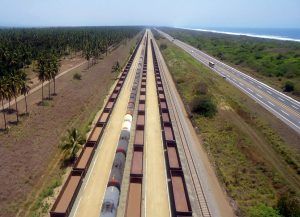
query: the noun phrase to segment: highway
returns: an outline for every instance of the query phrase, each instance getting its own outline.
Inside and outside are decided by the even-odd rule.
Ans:
[[[197,60],[207,66],[243,92],[245,93],[285,123],[290,127],[300,134],[300,102],[280,92],[269,86],[234,68],[228,65],[185,43],[179,40],[175,39],[171,36],[157,29],[156,29],[160,34],[169,40],[176,45],[184,50],[192,56]],[[209,67],[209,62],[213,62],[215,64],[214,67]]]

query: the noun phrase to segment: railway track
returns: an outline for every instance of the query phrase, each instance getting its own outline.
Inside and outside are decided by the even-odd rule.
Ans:
[[[182,142],[185,156],[187,161],[187,165],[190,173],[191,174],[191,178],[195,192],[196,192],[197,199],[200,210],[203,217],[211,217],[211,213],[208,206],[207,202],[202,185],[201,184],[200,174],[198,172],[196,168],[196,164],[192,154],[191,151],[189,144],[190,142],[188,136],[187,138],[185,131],[187,130],[183,126],[179,116],[178,117],[179,112],[175,103],[176,98],[173,94],[168,84],[169,83],[166,77],[164,71],[162,74],[161,72],[165,85],[166,83],[165,88],[169,95],[169,99],[173,109],[175,118],[177,124],[178,130],[180,134],[180,138]],[[159,59],[158,57],[158,62],[161,70],[163,71],[163,66],[161,62],[162,57],[161,55]],[[158,50],[157,44],[155,47],[158,52],[156,53],[159,53],[159,48]]]
[[[157,88],[157,95],[159,102],[159,109],[161,120],[162,135],[163,139],[166,166],[168,182],[168,186],[171,211],[171,216],[192,216],[193,214],[192,208],[191,206],[190,197],[188,193],[187,186],[182,168],[182,164],[180,158],[174,131],[174,127],[170,117],[170,112],[171,108],[166,99],[165,91],[166,85],[164,85],[162,81],[161,72],[157,59],[157,55],[154,48],[153,40],[150,38],[151,44],[152,54],[154,67],[155,79],[156,84]]]
[[[143,49],[139,60],[131,89],[127,106],[127,110],[125,114],[126,106],[122,107],[125,115],[119,137],[118,144],[115,151],[110,155],[113,160],[111,169],[109,170],[108,179],[101,204],[97,203],[89,204],[89,194],[85,200],[85,210],[90,211],[87,207],[96,206],[90,216],[99,215],[103,217],[114,217],[117,215],[120,199],[123,176],[130,136],[134,134],[133,145],[133,150],[130,169],[129,180],[126,203],[123,211],[125,217],[144,217],[147,203],[144,199],[147,190],[144,182],[145,174],[148,174],[146,178],[149,181],[149,175],[156,173],[156,170],[147,170],[145,163],[146,154],[143,150],[150,145],[159,145],[158,142],[160,141],[162,153],[160,163],[161,169],[165,176],[161,176],[162,182],[166,182],[166,191],[165,208],[169,210],[169,215],[173,217],[178,216],[193,216],[198,215],[192,208],[190,197],[182,166],[178,148],[179,138],[183,145],[184,154],[188,163],[188,171],[191,175],[192,184],[197,196],[197,200],[203,217],[211,217],[210,211],[209,211],[195,163],[192,152],[189,147],[189,139],[185,134],[186,129],[181,124],[180,117],[175,114],[179,112],[177,109],[167,80],[164,74],[159,51],[153,37],[150,38],[151,32],[147,31],[144,37],[140,40],[122,73],[101,114],[70,174],[52,208],[50,213],[51,217],[65,217],[69,215],[71,211],[75,215],[82,198],[76,198],[80,191],[81,195],[85,189],[96,161],[93,157],[102,137],[107,137],[105,128],[113,129],[109,127],[108,121],[119,117],[114,115],[110,118],[121,91],[126,78],[141,42],[143,42]],[[150,113],[153,111],[148,111],[147,115],[152,116],[152,122],[156,124],[156,129],[159,129],[158,134],[161,140],[156,140],[156,144],[149,140],[145,148],[146,123],[146,96],[147,89],[152,93],[152,100],[157,97],[156,105],[152,104],[156,108],[157,118]],[[147,72],[147,53],[152,54],[153,68],[151,67],[151,72]],[[147,88],[147,73],[154,73],[150,83],[155,88]],[[180,135],[176,137],[174,130],[176,124]],[[175,123],[171,118],[171,110],[175,115]],[[152,127],[147,125],[147,131],[151,133]],[[130,134],[133,122],[135,131]],[[73,204],[77,200],[77,207],[73,209]],[[93,163],[92,169],[88,170],[92,161]],[[88,177],[86,181],[84,178],[88,172]],[[151,151],[149,154],[155,157]],[[157,165],[155,161],[152,167]],[[102,193],[99,191],[95,196]],[[161,198],[154,197],[159,201]],[[80,186],[85,183],[84,188]],[[150,199],[154,196],[150,194]],[[97,215],[97,211],[102,208]],[[96,176],[99,178],[97,174],[93,173]],[[147,173],[144,172],[145,168]]]
[[[143,36],[136,46],[134,51],[130,57],[118,80],[111,94],[108,99],[100,116],[96,124],[88,138],[79,156],[76,161],[72,170],[63,186],[50,211],[50,217],[65,217],[69,216],[81,187],[81,186],[88,171],[99,143],[102,137],[109,120],[116,104],[119,96],[121,92],[124,88],[122,88],[124,84],[130,69],[131,69],[133,61],[134,60],[141,43],[144,38]],[[87,179],[90,179],[89,175]]]
[[[142,211],[143,183],[144,171],[143,166],[144,166],[143,162],[145,157],[144,149],[145,139],[145,114],[146,92],[147,68],[147,63],[148,41],[148,37],[146,36],[145,54],[143,61],[142,74],[139,91],[138,98],[138,102],[136,119],[135,128],[136,129],[134,138],[133,143],[133,152],[131,162],[130,170],[129,183],[127,197],[127,201],[125,209],[125,217],[138,217],[142,216]]]

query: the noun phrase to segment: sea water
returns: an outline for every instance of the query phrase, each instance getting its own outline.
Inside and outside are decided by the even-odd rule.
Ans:
[[[183,28],[185,29],[189,29],[193,30],[210,32],[226,34],[235,35],[241,35],[253,37],[266,38],[272,39],[281,40],[295,41],[300,42],[300,28],[232,28],[218,27],[216,28]]]

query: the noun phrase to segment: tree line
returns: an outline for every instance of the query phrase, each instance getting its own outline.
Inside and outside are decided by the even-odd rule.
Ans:
[[[42,103],[44,98],[44,82],[47,81],[49,86],[48,99],[51,95],[50,90],[50,82],[53,81],[54,87],[54,95],[56,94],[55,87],[55,79],[59,71],[60,63],[60,59],[64,56],[79,52],[83,56],[88,60],[88,68],[91,60],[93,64],[102,54],[107,53],[110,46],[120,43],[123,39],[130,38],[137,34],[142,29],[139,27],[66,27],[62,28],[16,28],[0,29],[0,98],[2,105],[2,111],[6,129],[7,126],[4,105],[5,99],[9,104],[9,110],[11,101],[15,101],[16,120],[17,124],[19,120],[19,114],[18,110],[17,97],[24,94],[26,109],[26,114],[28,113],[27,106],[27,95],[30,89],[30,81],[24,69],[35,62],[37,63],[37,76],[42,84]]]

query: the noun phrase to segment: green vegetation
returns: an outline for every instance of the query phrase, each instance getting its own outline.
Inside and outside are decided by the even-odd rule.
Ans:
[[[15,100],[16,124],[19,120],[18,104],[15,99],[21,94],[26,97],[29,91],[28,79],[24,69],[25,69],[37,62],[37,76],[42,84],[42,100],[41,105],[43,104],[44,96],[44,82],[49,80],[48,87],[48,99],[51,99],[50,81],[54,82],[54,91],[53,95],[56,95],[55,90],[55,79],[58,73],[60,65],[59,60],[63,57],[72,53],[81,53],[88,61],[88,67],[90,67],[90,59],[94,65],[96,61],[100,57],[102,53],[107,53],[110,46],[120,43],[124,39],[130,38],[137,34],[142,29],[139,27],[75,27],[69,28],[26,28],[0,29],[0,99],[3,105],[5,99],[9,102],[9,111],[13,111],[10,106],[11,99]],[[4,109],[2,111],[6,130],[7,124]],[[27,108],[27,101],[25,98],[26,104],[26,114],[28,113]]]
[[[250,73],[279,89],[287,90],[284,87],[285,81],[290,80],[294,82],[296,86],[292,89],[288,89],[295,95],[300,96],[300,43],[256,38],[243,36],[235,36],[229,35],[195,31],[170,28],[163,28],[162,30],[178,39],[186,42],[199,49],[204,51],[213,56],[232,65],[241,69],[246,72]]]
[[[119,61],[116,61],[112,67],[112,71],[113,73],[116,72],[120,72],[121,71],[121,67]]]
[[[216,114],[217,110],[216,106],[211,97],[205,96],[196,96],[198,97],[194,97],[190,104],[190,105],[192,112],[202,115],[206,117],[212,117]]]
[[[281,217],[281,216],[278,211],[274,209],[271,207],[269,207],[263,204],[260,204],[254,207],[250,208],[250,210],[249,212],[251,217]]]
[[[47,187],[39,194],[37,199],[33,205],[30,210],[30,217],[37,217],[45,215],[48,211],[50,207],[50,203],[47,201],[45,201],[45,197],[46,198],[53,196],[54,192],[54,189],[62,184],[61,181],[61,176],[63,175],[63,171],[60,172],[62,173],[60,173],[53,178]]]
[[[70,129],[72,130],[68,130],[68,134],[66,140],[62,143],[61,148],[64,152],[64,164],[68,165],[69,164],[74,162],[76,158],[76,155],[79,150],[81,147],[85,142],[85,140],[78,130],[74,128]]]
[[[162,52],[171,73],[188,111],[191,111],[192,122],[200,131],[204,146],[212,160],[219,178],[223,184],[229,196],[234,199],[238,207],[237,212],[239,216],[255,217],[260,216],[297,216],[300,207],[299,196],[299,152],[292,150],[271,126],[262,112],[266,112],[248,97],[209,69],[195,60],[188,54],[165,40],[159,39],[160,44],[166,43],[167,47]],[[203,111],[199,112],[198,107],[194,107],[194,101],[201,107],[216,108],[216,112],[211,115],[204,115]],[[206,102],[201,102],[198,98],[208,98],[210,102],[208,107]],[[249,109],[255,107],[255,110]]]
[[[27,100],[26,96],[28,93],[30,89],[28,82],[29,82],[27,75],[23,70],[18,71],[18,73],[12,73],[7,76],[0,77],[0,98],[2,102],[3,114],[5,130],[7,127],[7,123],[4,108],[4,100],[8,100],[9,104],[9,109],[8,107],[9,112],[12,110],[10,104],[12,98],[13,98],[15,102],[16,121],[18,124],[19,120],[19,115],[17,97],[21,94],[25,96],[26,109],[26,113],[28,113],[27,106]]]
[[[77,80],[81,80],[82,76],[80,73],[76,73],[73,75],[73,79]]]
[[[294,91],[294,83],[290,81],[286,81],[284,88],[284,89],[286,92],[290,92]]]
[[[165,44],[161,44],[160,47],[161,50],[163,50],[167,48],[167,45]]]
[[[41,99],[42,103],[44,99],[44,83],[47,79],[48,83],[48,98],[50,101],[51,97],[51,94],[50,83],[52,79],[54,83],[54,94],[56,94],[56,77],[59,71],[60,63],[59,64],[59,59],[53,54],[44,54],[38,58],[38,67],[37,76],[40,81],[42,84],[42,101]]]

